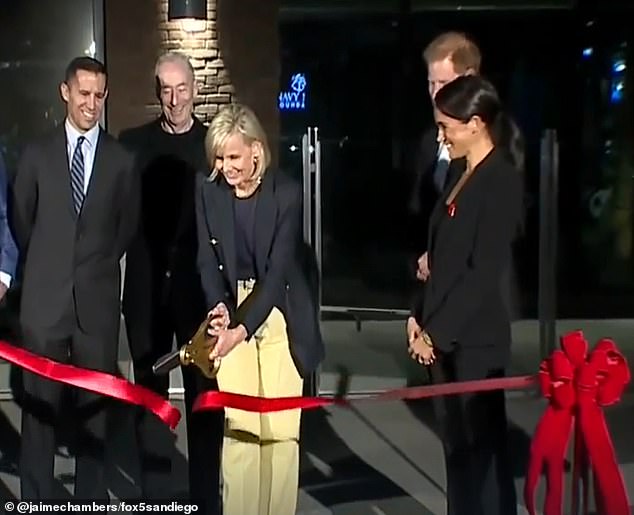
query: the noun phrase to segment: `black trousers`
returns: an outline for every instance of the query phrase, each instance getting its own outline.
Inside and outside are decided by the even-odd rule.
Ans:
[[[27,500],[58,499],[69,496],[63,487],[54,477],[54,462],[57,445],[56,434],[61,422],[73,421],[78,434],[70,439],[76,465],[74,496],[85,499],[109,500],[108,487],[105,475],[105,448],[109,399],[80,389],[71,390],[74,402],[68,411],[62,410],[64,393],[68,387],[64,385],[25,371],[23,377],[22,417],[20,463],[21,498]],[[66,318],[55,328],[42,329],[26,323],[22,323],[22,335],[24,346],[27,350],[60,362],[113,374],[117,373],[118,325],[104,332],[89,334],[78,328],[73,309],[69,308]]]
[[[192,414],[193,403],[199,393],[209,390],[217,390],[217,382],[207,379],[194,366],[182,368],[185,393],[185,417],[187,436],[189,483],[189,498],[200,505],[198,513],[216,515],[220,512],[220,457],[223,433],[224,415],[223,411]],[[128,339],[133,361],[136,382],[167,398],[169,386],[169,376],[155,376],[150,368],[156,359],[172,350],[174,335],[179,346],[188,342],[206,316],[203,302],[192,296],[172,295],[162,304],[157,302],[152,308],[151,327],[132,318],[126,321]],[[137,421],[137,437],[141,450],[141,488],[144,497],[150,499],[173,499],[174,493],[170,488],[172,481],[172,460],[174,456],[174,437],[169,429],[151,413],[144,411],[139,413]],[[151,345],[146,344],[149,336]]]
[[[439,422],[445,457],[447,480],[447,515],[517,515],[517,503],[513,477],[513,472],[507,447],[507,435],[508,429],[504,391],[490,392],[434,398],[434,409]],[[504,370],[496,365],[491,366],[496,360],[487,358],[487,348],[459,350],[441,356],[436,364],[430,367],[431,380],[435,384],[449,382],[473,380],[504,376]]]

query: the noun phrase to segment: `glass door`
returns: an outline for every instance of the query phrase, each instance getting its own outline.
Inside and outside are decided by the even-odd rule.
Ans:
[[[559,202],[561,245],[559,290],[561,298],[559,316],[581,318],[631,318],[634,313],[634,261],[633,242],[634,220],[634,151],[632,144],[634,133],[633,87],[634,43],[628,21],[634,14],[634,6],[621,2],[598,2],[593,8],[580,11],[575,21],[578,35],[573,65],[569,67],[570,78],[562,108],[565,115],[558,120],[561,139],[561,170]]]
[[[300,142],[308,127],[318,127],[319,166],[311,168],[310,175],[319,170],[319,208],[312,207],[311,230],[317,229],[315,213],[319,211],[319,246],[324,320],[337,320],[342,313],[361,319],[382,320],[400,318],[387,339],[402,344],[402,325],[414,282],[414,262],[420,251],[420,223],[407,207],[416,171],[416,149],[422,133],[433,123],[422,51],[435,35],[448,30],[465,31],[475,39],[483,53],[483,74],[495,84],[526,138],[525,205],[526,219],[525,232],[515,249],[514,291],[517,320],[530,326],[523,337],[534,341],[540,338],[543,353],[556,344],[556,327],[564,319],[631,318],[634,302],[634,196],[632,134],[634,127],[631,88],[632,41],[628,27],[633,8],[625,2],[593,3],[591,10],[585,2],[522,2],[518,0],[489,7],[475,1],[464,10],[449,2],[377,2],[370,4],[347,2],[348,9],[328,9],[328,2],[310,2],[311,8],[283,6],[280,24],[283,89],[290,91],[296,76],[303,77],[301,103],[280,107],[282,133]]]

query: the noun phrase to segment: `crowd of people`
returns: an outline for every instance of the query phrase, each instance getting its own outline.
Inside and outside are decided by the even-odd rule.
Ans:
[[[299,475],[300,409],[261,414],[234,409],[194,414],[193,401],[200,392],[212,389],[263,397],[301,396],[305,381],[324,358],[317,290],[313,283],[302,233],[302,185],[272,165],[268,138],[254,110],[237,102],[221,107],[207,127],[193,114],[197,88],[193,67],[186,55],[170,52],[157,59],[154,76],[162,114],[150,123],[122,131],[116,139],[98,125],[109,92],[106,67],[90,56],[71,60],[59,89],[67,111],[63,124],[25,146],[16,172],[10,181],[1,165],[0,299],[12,285],[20,268],[20,312],[21,346],[38,355],[87,369],[116,374],[121,313],[124,321],[136,382],[167,398],[169,378],[152,374],[152,364],[174,346],[188,342],[206,316],[214,319],[208,330],[217,339],[208,359],[221,363],[216,381],[208,379],[192,367],[183,369],[189,469],[189,494],[203,513],[233,515],[292,515],[296,510]],[[481,54],[476,44],[463,34],[449,31],[432,40],[424,52],[435,122],[421,139],[411,205],[420,225],[421,244],[416,277],[419,282],[405,330],[409,354],[434,383],[503,376],[509,360],[510,321],[503,280],[510,264],[512,243],[521,229],[523,148],[521,134],[505,110],[494,86],[480,75]],[[434,401],[446,457],[448,515],[515,515],[517,502],[506,447],[505,396],[500,392],[457,396]],[[25,371],[19,471],[22,499],[55,499],[54,459],[63,385]],[[73,416],[77,423],[75,497],[108,500],[104,453],[109,408],[103,397],[77,388]],[[141,491],[146,499],[162,499],[171,474],[170,431],[149,412],[139,410],[135,425],[141,450]],[[121,292],[121,260],[125,254],[125,275]]]

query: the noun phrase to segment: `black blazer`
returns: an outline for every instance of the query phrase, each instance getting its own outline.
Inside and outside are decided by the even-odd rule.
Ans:
[[[422,326],[429,334],[438,349],[447,353],[457,347],[492,347],[501,359],[506,359],[511,338],[509,313],[502,292],[502,284],[512,256],[512,245],[520,224],[522,200],[522,184],[521,175],[499,150],[493,150],[478,166],[455,199],[455,214],[451,217],[444,202],[459,176],[453,175],[441,199],[436,205],[431,217],[428,243],[429,253],[430,277],[425,285],[421,319]]]
[[[292,355],[302,377],[314,371],[324,356],[324,347],[320,331],[318,299],[312,263],[302,237],[301,228],[302,193],[299,184],[279,171],[269,169],[264,176],[258,195],[255,218],[257,284],[250,296],[237,308],[237,272],[233,202],[233,193],[220,174],[213,182],[203,175],[198,179],[196,201],[199,248],[198,264],[209,310],[222,300],[230,310],[233,327],[243,323],[250,338],[268,316],[273,307],[278,307],[285,317]]]
[[[23,324],[43,330],[53,330],[61,321],[73,302],[79,326],[88,333],[97,332],[117,335],[120,318],[120,260],[132,237],[138,218],[138,186],[133,169],[132,157],[117,141],[101,129],[99,135],[90,183],[79,217],[73,207],[65,130],[62,124],[42,138],[26,146],[21,158],[13,186],[13,223],[21,255],[25,260],[20,315]]]
[[[438,129],[434,124],[421,137],[416,150],[413,186],[409,202],[409,211],[417,219],[416,236],[421,246],[421,252],[427,251],[429,222],[434,208],[442,194],[434,180],[438,159],[439,144],[437,140]],[[464,164],[462,159],[451,162],[446,173],[445,185],[452,181],[456,173],[459,174]]]

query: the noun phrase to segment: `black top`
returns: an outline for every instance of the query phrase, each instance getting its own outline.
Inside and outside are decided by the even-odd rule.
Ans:
[[[257,193],[247,198],[242,199],[235,197],[233,204],[235,224],[236,238],[235,242],[236,248],[237,274],[238,280],[257,279],[256,275],[255,258],[255,213],[258,195]]]
[[[121,141],[133,149],[137,155],[137,163],[142,175],[143,201],[143,231],[153,256],[166,254],[170,246],[175,244],[182,249],[178,249],[194,255],[196,246],[195,219],[193,202],[195,174],[207,168],[204,148],[205,126],[197,119],[188,133],[174,134],[166,132],[161,128],[160,121],[156,120],[134,132],[130,131],[121,135]]]
[[[197,243],[194,201],[195,182],[197,174],[209,170],[203,145],[207,127],[195,118],[191,130],[181,134],[168,133],[162,129],[160,118],[145,125],[122,132],[119,139],[123,144],[134,152],[137,172],[141,176],[142,188],[142,206],[141,221],[134,243],[127,253],[124,298],[124,311],[129,315],[128,308],[137,312],[146,310],[169,297],[176,296],[173,301],[184,309],[197,312],[196,318],[204,307],[196,260]],[[193,307],[200,304],[201,308]]]

